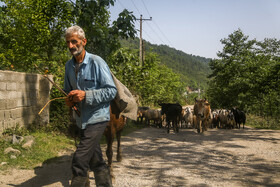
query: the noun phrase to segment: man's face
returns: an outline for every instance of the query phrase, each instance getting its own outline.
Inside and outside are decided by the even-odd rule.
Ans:
[[[74,34],[68,35],[66,37],[67,47],[68,47],[70,51],[73,56],[77,56],[81,54],[83,50],[85,45],[86,45],[86,39],[80,39],[77,34],[73,33]]]

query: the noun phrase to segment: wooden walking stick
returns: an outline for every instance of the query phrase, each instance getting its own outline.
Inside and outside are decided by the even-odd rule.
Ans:
[[[56,87],[62,94],[66,96],[66,97],[62,97],[64,98],[68,98],[67,97],[67,93],[62,89],[53,81],[45,74],[43,72],[36,64],[34,64],[36,68],[40,73],[43,77],[44,77]],[[76,106],[72,106],[72,108],[76,113],[80,118],[80,112],[77,108]],[[43,109],[39,112],[40,114],[45,107],[43,107]],[[46,106],[49,102],[45,105]],[[69,98],[70,100],[72,99],[70,98]],[[61,99],[60,97],[59,99]]]

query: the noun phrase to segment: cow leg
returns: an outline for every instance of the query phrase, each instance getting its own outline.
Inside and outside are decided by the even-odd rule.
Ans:
[[[206,127],[204,126],[206,125],[204,121],[202,121],[201,124],[201,132],[203,133],[204,132]]]
[[[117,161],[120,162],[122,161],[122,157],[120,145],[121,135],[122,130],[118,131],[117,131],[116,135],[117,141]]]
[[[208,129],[208,124],[209,124],[207,120],[206,119],[203,123],[203,128],[202,126],[203,130],[203,131],[207,131]]]
[[[172,126],[174,134],[176,131],[176,126],[175,128],[176,123],[175,125],[174,120],[172,120]]]
[[[146,119],[146,125],[150,126],[150,119]]]
[[[170,121],[167,121],[167,132],[169,135],[170,131]]]
[[[112,164],[113,151],[112,147],[114,138],[114,133],[113,133],[111,128],[110,127],[110,131],[106,137],[107,147],[106,151],[106,155],[108,160],[108,166],[110,169],[110,174],[113,181],[115,177],[114,178]]]
[[[198,129],[199,127],[199,132],[198,133],[202,132],[202,122],[203,121],[199,120],[199,125]]]
[[[159,119],[158,124],[159,128],[162,128],[162,121],[160,120]]]

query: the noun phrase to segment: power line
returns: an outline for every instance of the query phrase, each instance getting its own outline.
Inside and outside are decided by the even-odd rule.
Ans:
[[[136,5],[134,2],[134,0],[131,0],[131,1],[136,9],[140,15],[141,15],[141,14]]]
[[[155,31],[148,23],[147,24],[149,27],[160,40],[160,41],[166,45],[164,41],[162,39]]]
[[[165,38],[169,43],[172,47],[172,45],[171,42],[170,42],[163,32],[161,30],[158,25],[157,25],[155,21],[153,21],[156,26],[163,36],[164,38],[165,36]]]
[[[145,31],[142,27],[142,30],[149,39],[151,41],[154,43],[156,43],[154,39],[150,36],[149,35],[146,31],[145,33]]]
[[[150,28],[163,44],[167,45],[160,36],[161,34],[162,36],[167,42],[167,44],[168,42],[170,46],[172,46],[171,42],[169,40],[166,36],[162,31],[156,22],[153,19],[153,22],[157,28],[157,29],[160,33],[160,35],[154,30],[152,26],[148,24],[148,25]],[[149,16],[150,16],[151,18],[150,13],[144,1],[142,0],[141,0],[143,5],[144,5],[144,7],[146,10]],[[140,11],[137,7],[134,1],[135,0],[131,0],[132,3],[135,8],[140,15],[141,15]],[[123,8],[125,8],[123,4],[122,4],[120,0],[118,0]]]
[[[122,3],[121,4],[121,0],[118,0],[118,1],[123,8],[126,9]]]
[[[156,24],[155,20],[153,20],[153,22],[161,33],[164,38],[168,41],[168,43],[172,46],[171,42],[169,40],[161,30],[159,26]],[[151,17],[147,7],[143,0],[141,0],[149,16]],[[164,44],[166,45],[165,42],[163,42],[163,40],[156,34]],[[152,29],[154,33],[156,32]]]
[[[143,0],[141,0],[149,16],[150,18],[151,16]]]

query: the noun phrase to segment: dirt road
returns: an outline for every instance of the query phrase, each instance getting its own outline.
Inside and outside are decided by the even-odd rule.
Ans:
[[[280,186],[280,131],[266,130],[258,130],[249,128],[229,130],[211,129],[203,134],[197,134],[194,129],[183,129],[177,134],[167,134],[165,129],[145,128],[132,133],[125,137],[122,137],[123,161],[120,163],[114,161],[114,173],[116,177],[114,187],[165,187],[176,186],[214,187],[219,186],[223,187],[242,186]],[[70,171],[71,153],[66,153],[61,156],[58,163],[46,164],[33,170],[12,170],[4,173],[0,173],[0,187],[14,186],[29,187],[50,186],[55,187],[68,186],[71,175]],[[94,186],[94,177],[91,173],[90,177],[92,186]]]

